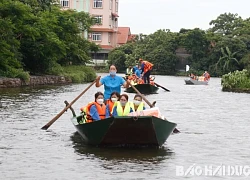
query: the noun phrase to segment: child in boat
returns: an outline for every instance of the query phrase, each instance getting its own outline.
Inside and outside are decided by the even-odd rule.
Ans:
[[[97,92],[95,95],[95,101],[93,102],[88,103],[88,105],[84,107],[81,108],[81,111],[86,114],[85,120],[86,122],[87,123],[91,122],[96,121],[107,118],[110,116],[109,110],[108,109],[104,103],[104,94],[101,92]]]
[[[146,109],[144,103],[142,101],[142,96],[138,94],[137,93],[134,97],[133,104],[132,103],[132,108],[134,112],[144,110]]]
[[[134,111],[133,110],[131,106],[131,104],[132,103],[128,102],[128,95],[126,94],[122,94],[120,97],[119,101],[118,101],[114,104],[112,114],[114,117],[119,116],[126,116],[130,113]]]
[[[110,115],[111,117],[111,113],[113,109],[113,107],[115,102],[118,101],[119,97],[120,99],[120,94],[117,92],[112,92],[110,97],[106,102],[107,109],[109,110]]]

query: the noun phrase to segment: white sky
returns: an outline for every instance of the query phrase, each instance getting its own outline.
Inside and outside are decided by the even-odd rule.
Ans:
[[[233,13],[237,13],[244,19],[250,17],[250,0],[119,0],[119,27],[131,27],[131,34],[140,34],[138,33],[148,34],[152,33],[160,29],[169,29],[173,32],[178,32],[181,28],[192,29],[197,27],[201,29],[206,30],[210,27],[209,24],[210,21],[215,19],[221,14],[227,12]]]

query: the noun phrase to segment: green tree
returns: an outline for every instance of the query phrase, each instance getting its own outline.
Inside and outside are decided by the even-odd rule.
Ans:
[[[233,34],[234,31],[241,27],[242,27],[243,23],[243,19],[237,14],[229,13],[225,13],[218,16],[217,19],[211,21],[211,22],[208,24],[213,26],[210,30],[215,33],[219,33],[224,35],[228,35]]]
[[[126,59],[126,55],[123,51],[115,49],[109,53],[108,60],[108,65],[115,65],[117,69],[118,72],[124,72],[124,71],[126,68],[125,63]]]
[[[238,64],[236,65],[239,65],[239,61],[235,58],[235,55],[239,52],[233,52],[233,53],[228,49],[230,48],[226,47],[226,53],[223,48],[221,48],[222,58],[221,56],[219,60],[216,64],[216,67],[220,66],[219,65],[223,67],[224,72],[228,72],[236,70],[234,64],[233,64],[234,62]]]

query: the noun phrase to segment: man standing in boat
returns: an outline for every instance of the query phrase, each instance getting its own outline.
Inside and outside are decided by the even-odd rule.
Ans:
[[[126,88],[128,88],[130,84],[121,77],[116,75],[117,70],[115,65],[111,65],[109,68],[109,75],[106,76],[101,79],[101,76],[98,77],[96,81],[96,87],[100,87],[100,86],[104,85],[104,97],[105,103],[107,99],[109,99],[112,92],[118,92],[120,95],[121,91],[121,87],[122,85]]]
[[[140,58],[139,61],[141,65],[141,71],[142,71],[141,73],[143,77],[145,85],[146,83],[148,84],[150,83],[150,79],[151,71],[153,67],[153,64]]]

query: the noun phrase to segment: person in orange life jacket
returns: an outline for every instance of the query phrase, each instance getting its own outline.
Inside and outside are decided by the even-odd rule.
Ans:
[[[121,93],[121,88],[122,84],[125,88],[127,88],[129,87],[129,83],[125,81],[122,77],[116,75],[117,70],[115,65],[111,65],[109,68],[109,75],[104,77],[101,79],[100,80],[101,76],[98,77],[96,83],[96,87],[100,87],[100,86],[104,85],[104,99],[105,101],[110,98],[111,93],[115,91],[119,93]]]
[[[114,117],[119,116],[126,116],[130,113],[134,111],[133,110],[131,106],[130,102],[128,102],[128,95],[124,94],[123,93],[120,97],[119,101],[117,101],[114,105],[112,113]]]
[[[134,97],[132,108],[134,111],[140,110],[138,111],[145,110],[146,109],[142,101],[142,96],[138,94],[137,93]]]
[[[203,74],[205,82],[206,81],[208,81],[210,79],[210,75],[206,70],[204,74]]]
[[[145,85],[146,83],[149,84],[150,82],[150,78],[149,78],[151,74],[151,69],[152,71],[153,64],[147,61],[144,61],[144,60],[140,58],[139,61],[141,64],[141,68],[142,72],[141,73],[143,77]]]
[[[192,73],[188,76],[192,79],[195,79],[195,75]]]
[[[92,105],[89,106],[91,106],[89,110],[89,116],[92,116],[90,117],[91,118],[87,117],[87,119],[93,119],[93,121],[95,121],[107,118],[110,116],[109,111],[105,104],[104,103],[104,96],[102,92],[97,92],[95,95],[95,103],[94,101]],[[88,112],[87,115],[88,116]]]
[[[120,94],[117,92],[112,92],[110,97],[111,98],[107,100],[106,103],[107,109],[109,110],[110,116],[111,114],[111,113],[113,109],[114,104],[117,100],[118,102],[119,97],[120,99]]]

